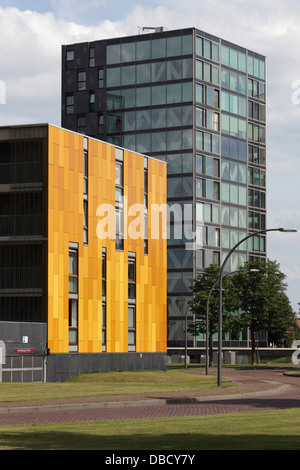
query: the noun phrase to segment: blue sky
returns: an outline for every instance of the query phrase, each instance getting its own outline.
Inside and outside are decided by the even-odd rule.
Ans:
[[[300,49],[300,2],[296,0],[187,0],[150,0],[146,2],[131,0],[39,0],[0,1],[0,83],[5,85],[5,104],[0,91],[0,125],[48,122],[60,126],[60,63],[61,45],[70,43],[137,34],[142,26],[164,26],[171,30],[183,27],[195,27],[238,44],[267,56],[267,143],[268,227],[292,227],[300,230],[300,160],[300,61],[297,56]],[[268,237],[268,254],[270,259],[278,262],[287,276],[288,294],[296,312],[300,298],[300,231],[296,234],[271,233]]]

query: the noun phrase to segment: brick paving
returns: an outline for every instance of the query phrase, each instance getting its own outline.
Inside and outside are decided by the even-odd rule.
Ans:
[[[60,400],[44,402],[0,404],[0,425],[70,422],[99,421],[126,419],[191,416],[232,413],[300,407],[300,377],[292,377],[284,374],[285,370],[279,369],[239,370],[227,369],[223,371],[223,377],[229,377],[235,383],[235,387],[221,388],[211,391],[207,390],[200,393],[179,393],[159,395],[159,394],[94,398],[84,399]],[[184,373],[204,373],[199,368]]]

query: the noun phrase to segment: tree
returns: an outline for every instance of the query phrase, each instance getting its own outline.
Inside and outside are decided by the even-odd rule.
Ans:
[[[212,264],[207,267],[203,273],[199,274],[193,282],[191,289],[193,294],[193,298],[189,303],[190,309],[194,316],[194,321],[189,327],[189,332],[196,336],[200,333],[206,334],[206,323],[207,301],[210,289],[215,286],[211,293],[209,301],[209,326],[208,330],[209,346],[209,363],[212,367],[213,349],[213,335],[218,332],[219,304],[218,281],[221,268],[217,265]],[[231,314],[237,310],[239,304],[238,295],[238,290],[233,283],[229,276],[224,276],[222,284],[223,290],[222,298],[223,302],[223,332],[231,331],[234,327],[237,318]]]
[[[278,347],[290,347],[297,333],[296,319],[295,314],[292,308],[289,300],[287,296],[284,292],[280,292],[276,297],[276,299],[272,299],[270,303],[269,313],[268,320],[268,324],[267,328],[270,342],[275,344]]]
[[[268,260],[264,262],[260,260],[248,261],[240,268],[239,273],[235,276],[233,281],[240,294],[240,316],[241,326],[249,328],[250,332],[252,349],[251,360],[252,364],[256,364],[256,334],[262,330],[267,330],[274,339],[276,338],[276,342],[282,341],[288,330],[293,324],[294,314],[285,292],[287,287],[284,281],[286,276],[280,270],[279,264],[275,261]],[[248,273],[255,268],[256,272]]]

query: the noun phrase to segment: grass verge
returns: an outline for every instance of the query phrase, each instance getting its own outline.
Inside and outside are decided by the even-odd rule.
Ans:
[[[199,373],[189,373],[189,370],[176,369],[172,369],[167,371],[147,371],[125,372],[113,372],[94,374],[83,374],[63,383],[0,383],[0,403],[22,401],[54,400],[68,398],[80,398],[114,396],[120,395],[165,393],[210,390],[217,389],[216,377],[212,375],[206,376],[204,370],[199,369]],[[228,379],[224,378],[222,387],[229,387],[233,385]]]
[[[0,426],[0,450],[111,450],[115,452],[119,450],[150,450],[154,451],[199,450],[298,450],[300,441],[300,413],[299,409],[273,411],[190,417],[150,419],[144,420],[127,420],[95,422],[65,423],[55,424],[11,426]]]

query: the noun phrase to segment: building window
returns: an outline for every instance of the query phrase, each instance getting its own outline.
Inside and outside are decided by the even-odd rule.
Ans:
[[[256,125],[249,123],[248,124],[248,137],[249,139],[260,143],[265,144],[266,138],[265,132],[265,128],[261,126]]]
[[[255,236],[250,238],[248,241],[249,247],[249,251],[252,251],[265,252],[266,246],[266,241],[264,236],[256,235]]]
[[[265,170],[261,170],[257,168],[248,167],[248,184],[257,186],[264,187],[266,186],[266,174]]]
[[[136,325],[135,310],[135,306],[131,305],[128,305],[128,351],[136,351]]]
[[[78,300],[76,299],[69,299],[69,352],[77,352],[78,350]]]
[[[103,252],[102,255],[102,301],[106,300],[106,252]]]
[[[69,352],[78,352],[78,249],[72,247],[69,251]]]
[[[136,268],[135,259],[129,259],[128,262],[128,296],[129,300],[131,299],[135,299],[136,297]]]
[[[95,94],[94,92],[90,92],[89,101],[89,110],[90,112],[94,112],[95,108]]]
[[[86,90],[86,71],[78,71],[78,76],[77,74],[78,80],[78,91],[82,91]]]
[[[261,121],[261,122],[265,123],[266,119],[266,110],[265,105],[263,105],[259,103],[253,102],[249,100],[248,103],[248,117],[252,119]]]
[[[78,251],[74,249],[75,250],[70,250],[69,255],[69,293],[72,294],[78,294]]]
[[[204,245],[209,246],[216,247],[220,247],[220,229],[213,227],[203,227],[203,241]]]
[[[248,218],[248,226],[250,229],[261,230],[265,230],[266,226],[266,216],[264,213],[256,212],[249,211]]]
[[[123,151],[120,149],[116,149],[115,175],[115,199],[116,221],[116,249],[120,250],[124,249],[124,211],[123,203],[124,189],[123,184],[124,186],[123,177]]]
[[[249,189],[248,194],[248,205],[254,207],[264,209],[266,208],[266,197],[265,192]]]
[[[87,150],[84,150],[84,191],[83,191],[85,196],[89,195],[88,194],[88,154]]]
[[[74,113],[74,95],[67,95],[66,98],[66,114],[69,115]]]
[[[104,131],[104,116],[103,114],[99,114],[98,121],[99,129],[99,133],[103,133]]]
[[[82,134],[85,134],[86,130],[86,118],[83,114],[82,116],[78,116],[77,120],[77,124],[78,132]]]
[[[144,254],[148,254],[148,159],[144,157]]]
[[[104,86],[104,70],[103,68],[99,68],[98,73],[98,84],[99,88],[103,88]]]
[[[214,61],[219,62],[220,51],[219,50],[219,44],[211,41],[198,36],[196,38],[196,54],[200,56],[204,56],[206,58]]]
[[[84,244],[88,244],[88,140],[85,136],[84,141],[83,164],[83,219],[83,240]]]
[[[220,148],[219,136],[215,134],[211,134],[207,132],[197,131],[196,134],[196,145],[197,149],[208,152],[219,154]]]
[[[88,245],[88,201],[86,200],[84,200],[83,205],[83,240],[84,244]]]
[[[261,100],[265,101],[265,84],[261,82],[255,81],[257,80],[248,79],[248,95],[252,97],[257,98]]]
[[[199,127],[204,127],[210,129],[210,130],[219,131],[219,113],[206,109],[200,108],[196,108],[196,125]]]
[[[215,251],[205,250],[204,253],[204,267],[207,267],[213,264],[219,265],[220,263],[220,252]]]
[[[220,199],[220,183],[213,180],[207,180],[199,178],[196,178],[196,197],[199,198],[205,198],[209,199],[218,200]]]
[[[90,67],[94,67],[95,65],[95,48],[93,47],[90,48],[89,57],[89,63]]]
[[[232,70],[231,71],[226,69],[222,68],[221,75],[221,84],[222,88],[223,88],[246,95],[246,76],[243,74],[238,73]]]
[[[134,257],[129,257],[128,262],[128,351],[136,351],[136,261]]]
[[[66,58],[67,62],[73,61],[74,59],[74,51],[72,50],[70,50],[66,52]]]
[[[219,170],[220,164],[219,159],[214,158],[207,156],[206,155],[205,162],[205,174],[209,176],[215,177],[219,177],[220,176],[220,172]]]
[[[220,94],[219,90],[212,87],[206,86],[202,84],[197,83],[196,86],[196,101],[213,107],[219,108],[220,104]]]
[[[249,145],[248,148],[249,161],[252,163],[263,165],[267,164],[266,163],[266,149],[251,145]]]
[[[107,278],[106,261],[107,263],[106,256],[106,251],[107,250],[103,249],[102,254],[102,351],[105,352],[106,350],[107,328],[107,321],[106,317],[107,301],[106,294],[107,286],[106,288],[107,281],[106,276]]]
[[[220,79],[220,71],[219,67],[212,65],[212,64],[200,61],[197,61],[196,66],[196,78],[204,81],[213,83],[215,85],[219,85]]]
[[[107,337],[106,318],[106,303],[102,303],[102,352],[106,352]]]

